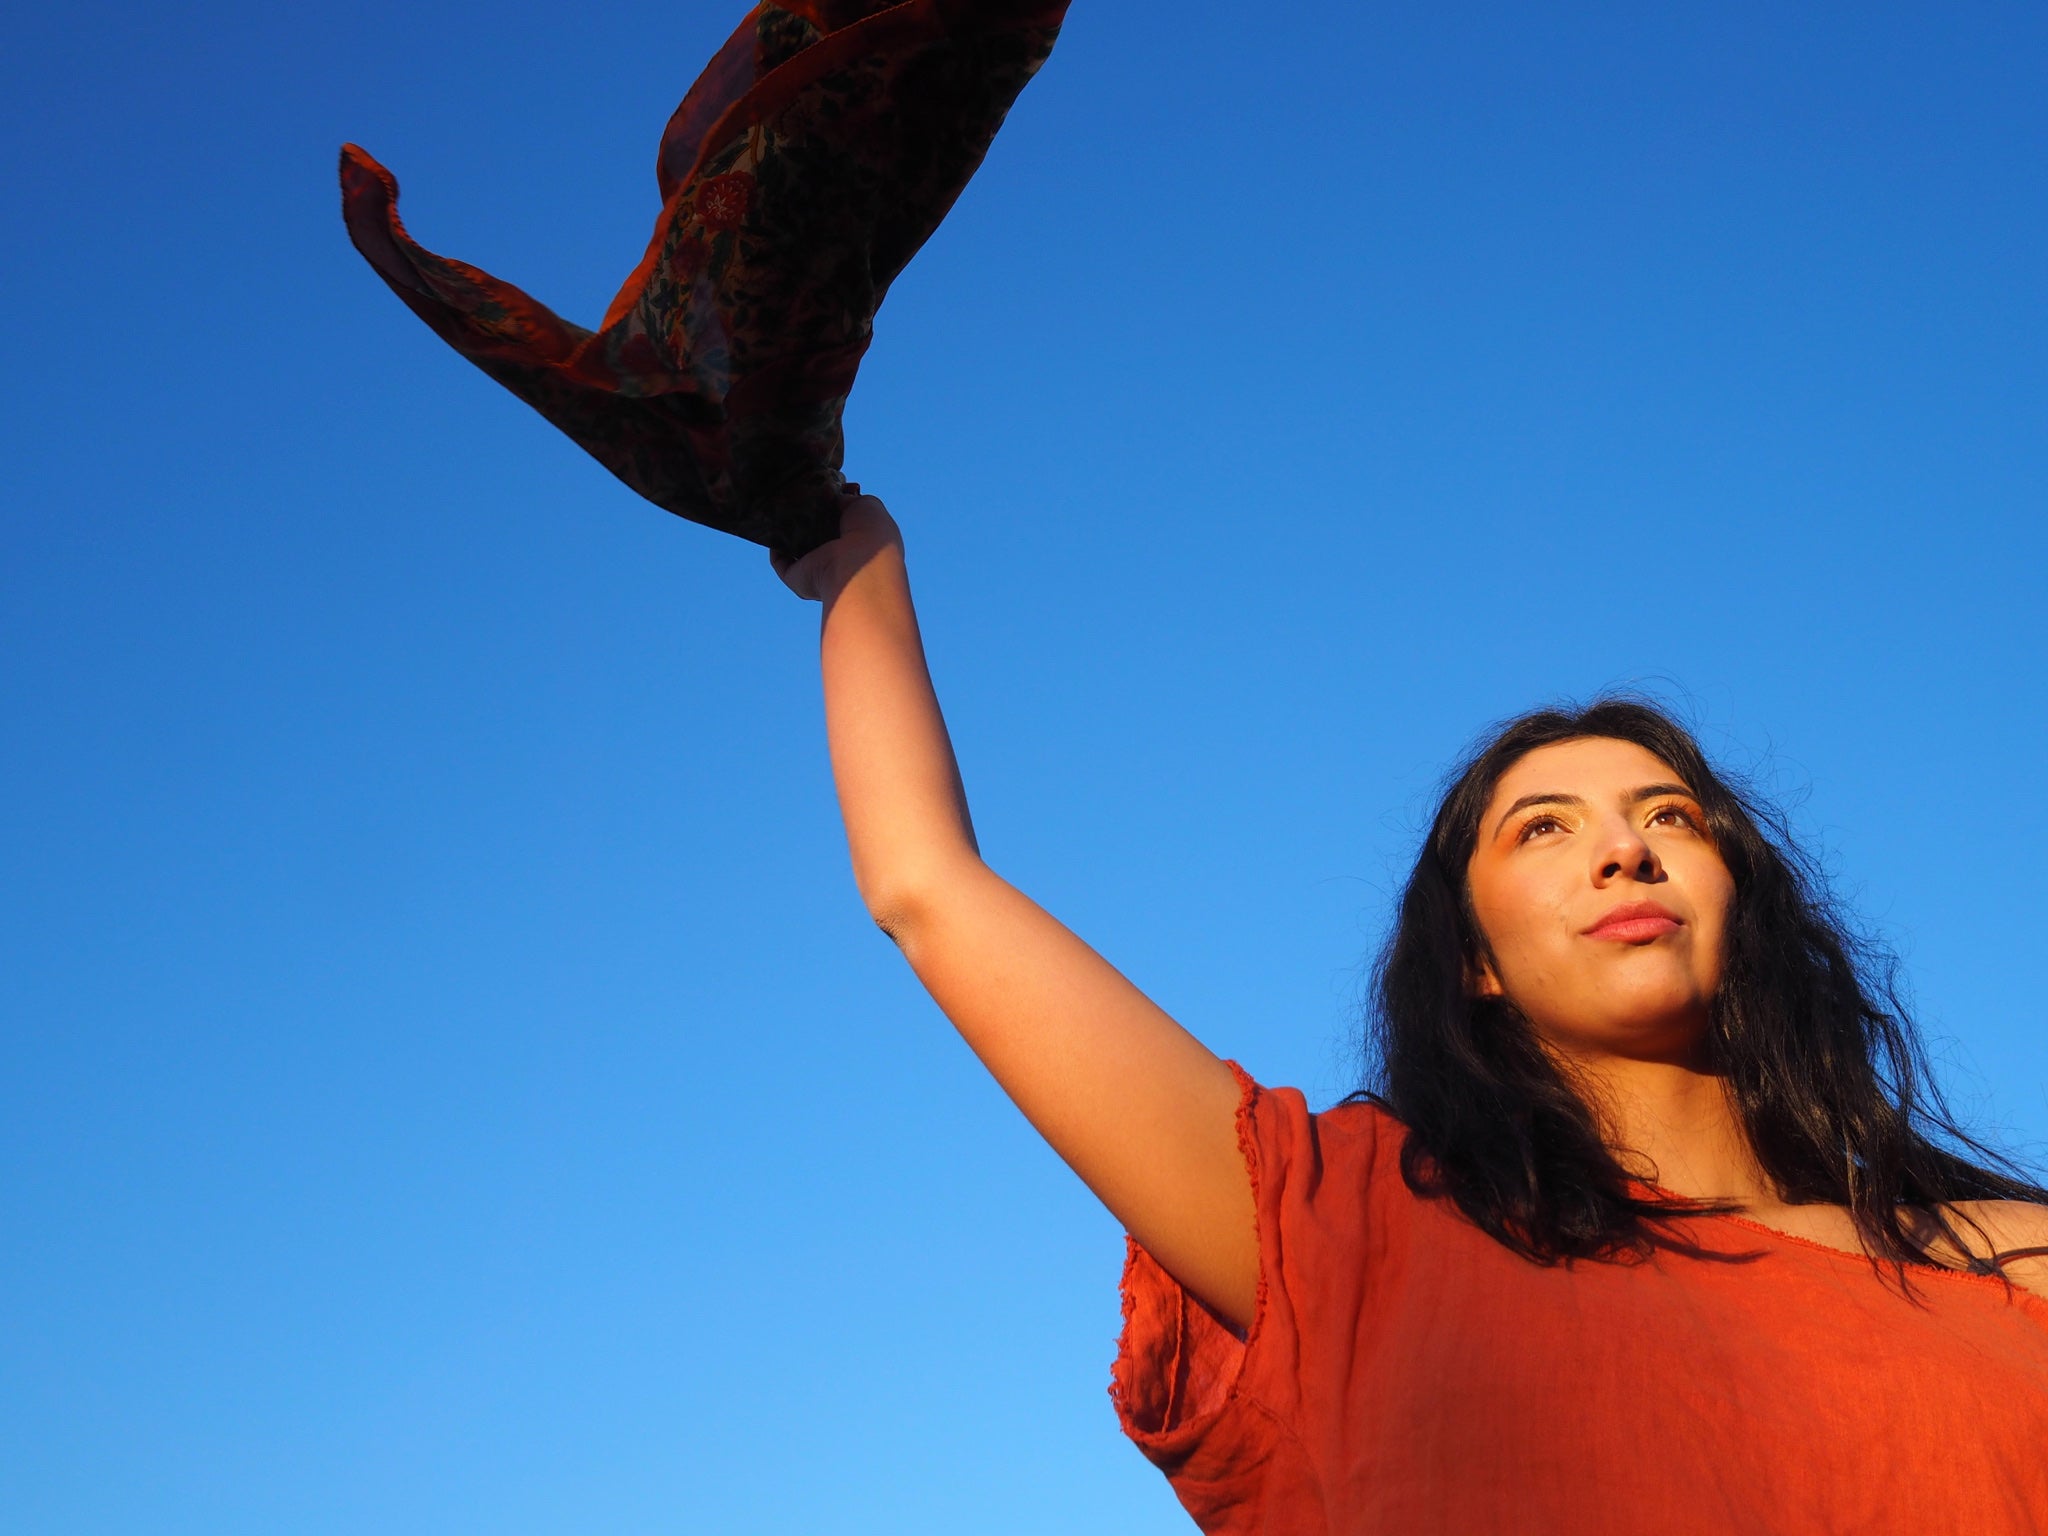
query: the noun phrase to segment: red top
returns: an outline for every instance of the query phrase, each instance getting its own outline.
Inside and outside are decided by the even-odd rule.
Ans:
[[[1133,1244],[1124,1280],[1125,1327],[1111,1389],[1125,1430],[1162,1470],[1203,1531],[1288,1536],[1439,1536],[1497,1532],[1683,1536],[1771,1531],[2035,1536],[2048,1531],[2048,1301],[1990,1277],[1916,1266],[1911,1300],[1864,1259],[1732,1217],[1693,1218],[1687,1233],[1714,1257],[1661,1253],[1642,1263],[1529,1264],[1478,1230],[1448,1201],[1418,1199],[1399,1175],[1400,1123],[1364,1104],[1311,1115],[1297,1090],[1261,1090],[1241,1073],[1240,1140],[1253,1176],[1261,1252],[1257,1315],[1242,1341]]]

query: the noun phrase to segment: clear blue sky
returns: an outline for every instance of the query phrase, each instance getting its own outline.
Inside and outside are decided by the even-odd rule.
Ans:
[[[0,450],[0,1526],[8,1536],[748,1532],[1171,1533],[1189,1528],[1163,1483],[1117,1435],[1105,1396],[1120,1235],[1000,1098],[863,915],[850,883],[822,752],[811,610],[775,583],[760,552],[652,510],[437,341],[371,276],[341,232],[332,160],[353,137],[397,170],[412,231],[590,322],[643,248],[665,115],[739,12],[724,3],[137,7],[82,0],[13,17],[4,124],[9,328]],[[1969,1114],[2021,1142],[2048,1140],[2045,598],[2048,594],[2048,14],[2037,3],[1262,7],[1077,4],[1066,37],[954,215],[892,295],[849,416],[850,467],[904,522],[933,658],[989,855],[1217,1048],[1325,1103],[1346,1089],[1360,978],[1438,771],[1487,720],[1552,697],[1647,681],[1694,709],[1715,749],[1786,796],[1860,910],[1901,949],[1948,1082]]]

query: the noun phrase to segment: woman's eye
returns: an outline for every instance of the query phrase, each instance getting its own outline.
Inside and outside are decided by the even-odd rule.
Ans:
[[[1697,821],[1692,812],[1685,807],[1674,805],[1660,808],[1651,816],[1652,824],[1676,825],[1691,829],[1697,829]]]
[[[1521,830],[1519,841],[1527,841],[1539,833],[1560,830],[1562,824],[1555,816],[1540,816],[1525,824]]]

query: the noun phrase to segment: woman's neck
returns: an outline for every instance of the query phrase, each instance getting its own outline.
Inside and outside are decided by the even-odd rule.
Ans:
[[[1610,1144],[1628,1173],[1684,1198],[1737,1203],[1747,1207],[1778,1205],[1779,1193],[1756,1159],[1723,1077],[1695,1065],[1611,1057],[1572,1063],[1587,1088]]]

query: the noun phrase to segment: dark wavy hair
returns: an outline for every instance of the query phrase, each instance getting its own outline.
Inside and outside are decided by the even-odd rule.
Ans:
[[[1674,1243],[1678,1215],[1730,1206],[1674,1206],[1635,1187],[1603,1138],[1596,1114],[1508,1000],[1473,996],[1466,981],[1483,951],[1466,880],[1484,812],[1505,770],[1530,751],[1569,740],[1613,737],[1657,756],[1692,790],[1735,886],[1720,985],[1712,1009],[1708,1047],[1760,1165],[1790,1202],[1846,1205],[1873,1260],[1897,1266],[1929,1261],[1929,1245],[1942,1238],[1967,1252],[1947,1202],[1978,1199],[2048,1200],[2048,1192],[1959,1126],[1927,1068],[1888,954],[1845,922],[1816,863],[1799,849],[1781,813],[1712,767],[1693,734],[1654,703],[1611,695],[1582,708],[1538,710],[1499,727],[1452,771],[1375,969],[1367,1035],[1371,1082],[1351,1098],[1377,1102],[1407,1127],[1401,1171],[1418,1195],[1448,1197],[1485,1232],[1529,1260],[1628,1259]]]

